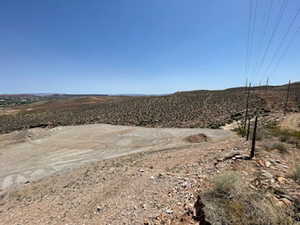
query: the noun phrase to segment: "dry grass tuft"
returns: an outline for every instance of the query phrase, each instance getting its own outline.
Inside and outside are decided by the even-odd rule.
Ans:
[[[288,150],[287,146],[281,143],[275,143],[271,144],[269,147],[269,145],[265,145],[265,149],[269,151],[276,150],[280,151],[278,152],[282,154],[287,154],[289,153]]]
[[[207,219],[211,224],[218,225],[295,225],[296,223],[293,218],[293,211],[287,208],[282,208],[276,205],[272,198],[263,193],[255,192],[246,187],[245,183],[241,177],[237,172],[226,172],[226,173],[218,176],[213,180],[214,188],[209,192],[203,194],[202,196],[205,206],[204,210]]]
[[[236,172],[232,171],[228,171],[221,175],[216,176],[213,180],[214,186],[214,188],[211,193],[216,196],[226,198],[241,192],[242,187],[243,185],[242,184],[240,175]]]

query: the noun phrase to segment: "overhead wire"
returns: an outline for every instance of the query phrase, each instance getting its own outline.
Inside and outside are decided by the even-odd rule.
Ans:
[[[249,62],[250,58],[249,60],[250,44],[250,39],[252,23],[253,6],[253,0],[249,0],[249,9],[248,26],[248,33],[247,37],[246,52],[245,69],[245,74],[247,78],[248,72]]]
[[[264,16],[265,24],[264,22],[263,29],[263,33],[261,38],[262,46],[267,40],[267,36],[266,36],[270,22],[272,12],[274,5],[274,0],[270,0],[269,3],[267,10],[265,11],[266,13]],[[253,74],[256,74],[256,71],[258,67],[259,61],[259,57],[257,57],[257,59],[255,67],[253,70]],[[263,55],[263,50],[262,53]]]
[[[278,46],[274,53],[270,62],[266,68],[265,73],[265,74],[269,74],[267,73],[271,71],[270,70],[276,59],[279,53],[282,49],[287,38],[292,30],[297,19],[300,14],[300,8],[299,8],[296,13],[292,18],[288,26],[288,28],[287,30],[282,37]]]
[[[253,0],[255,1],[253,14],[253,18],[250,34],[250,39],[249,56],[249,66],[250,68],[248,68],[248,72],[249,72],[251,67],[252,57],[254,43],[256,27],[257,15],[258,4],[258,0]],[[251,77],[251,74],[247,74],[250,75]]]
[[[259,65],[256,71],[256,74],[259,74],[262,68],[263,67],[266,60],[266,58],[270,49],[272,43],[275,37],[279,27],[282,21],[285,11],[287,8],[289,0],[283,0],[281,6],[279,10],[279,14],[277,19],[275,23],[275,25],[272,31],[271,36],[267,43],[267,45],[263,53],[263,55]]]
[[[290,49],[292,44],[297,36],[300,32],[300,27],[298,27],[294,32],[291,37],[285,48],[282,53],[279,57],[275,64],[274,69],[272,71],[273,74],[275,74],[280,64]]]

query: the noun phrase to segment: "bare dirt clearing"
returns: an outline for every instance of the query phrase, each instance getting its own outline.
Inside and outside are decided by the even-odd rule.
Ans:
[[[14,132],[0,136],[0,187],[3,191],[14,185],[28,183],[59,171],[63,171],[81,166],[86,163],[144,151],[157,151],[165,149],[173,149],[188,148],[196,145],[185,140],[188,136],[201,134],[205,135],[212,141],[220,140],[232,136],[231,131],[204,129],[147,128],[123,126],[116,126],[101,124],[95,125],[59,127],[51,129],[44,129],[38,128],[27,130]]]

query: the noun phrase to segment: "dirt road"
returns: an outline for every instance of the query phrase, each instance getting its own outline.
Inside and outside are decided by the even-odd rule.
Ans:
[[[155,151],[173,148],[187,148],[197,146],[197,144],[188,142],[184,139],[191,135],[195,135],[201,133],[206,135],[212,142],[230,137],[232,134],[230,131],[206,129],[178,129],[148,128],[121,126],[116,126],[101,124],[92,125],[59,127],[52,129],[42,129],[38,128],[25,131],[20,131],[0,136],[0,192],[7,190],[13,186],[25,184],[55,173],[61,171],[69,170],[90,162],[102,160],[139,152],[150,151]]]

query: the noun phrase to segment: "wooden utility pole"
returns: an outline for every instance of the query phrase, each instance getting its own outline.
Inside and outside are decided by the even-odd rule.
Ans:
[[[246,105],[246,109],[244,121],[244,125],[243,127],[245,131],[246,128],[248,116],[248,114],[249,108],[248,110],[249,106],[249,99],[250,95],[251,83],[249,83],[249,87],[247,88],[247,92]]]
[[[256,140],[257,124],[258,120],[258,116],[256,116],[255,119],[254,127],[253,132],[252,143],[250,155],[250,159],[251,159],[255,156]]]
[[[248,123],[247,132],[246,139],[248,142],[250,135],[251,121],[251,118],[248,118]]]
[[[266,92],[268,92],[269,82],[269,77],[267,77],[266,84]]]
[[[286,99],[284,109],[284,114],[288,113],[287,112],[288,102],[290,93],[290,89],[291,81],[289,80],[288,86]]]

